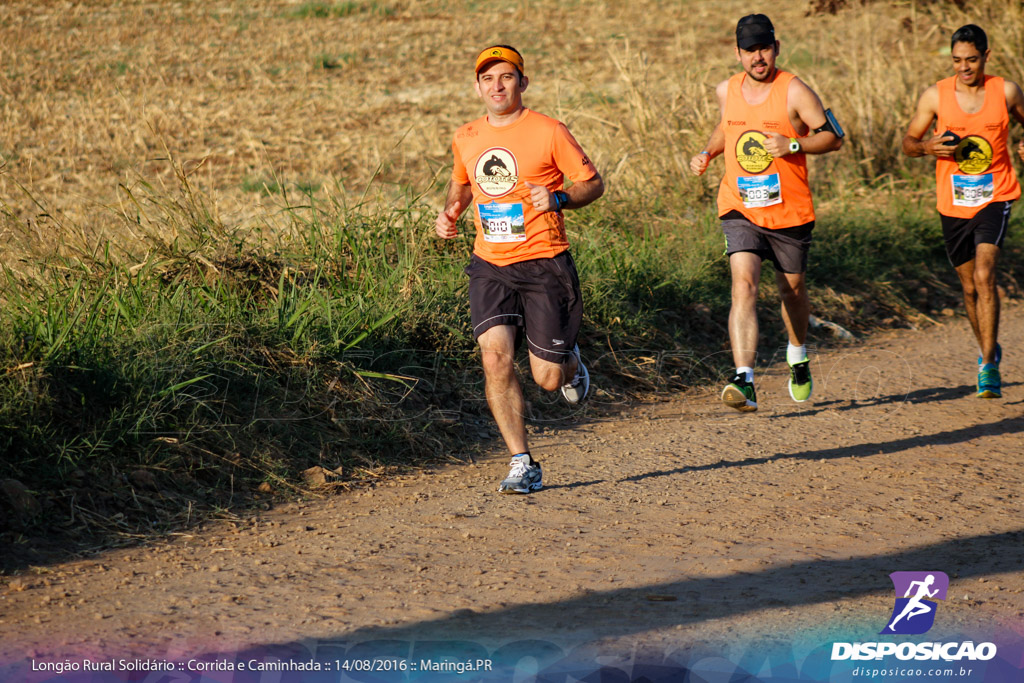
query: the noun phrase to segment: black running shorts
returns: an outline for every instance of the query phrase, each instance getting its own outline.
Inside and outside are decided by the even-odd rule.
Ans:
[[[812,238],[814,221],[795,227],[776,229],[766,229],[751,223],[741,212],[732,210],[721,217],[721,226],[726,239],[726,255],[741,252],[751,252],[757,254],[763,260],[770,259],[777,271],[787,273],[806,273],[808,253]]]
[[[977,244],[985,243],[994,245],[1001,248],[1005,239],[1013,201],[994,201],[983,207],[971,218],[958,218],[940,214],[941,221],[947,254],[953,266],[958,267],[974,259]]]
[[[470,278],[469,291],[474,340],[491,327],[501,325],[516,325],[524,332],[530,351],[541,359],[557,363],[565,362],[576,344],[582,320],[583,309],[578,274],[572,258],[567,250],[552,258],[541,258],[500,266],[493,265],[474,254],[465,271]]]

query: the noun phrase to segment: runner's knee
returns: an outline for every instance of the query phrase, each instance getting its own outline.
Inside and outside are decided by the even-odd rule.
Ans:
[[[505,351],[487,350],[482,350],[482,362],[485,375],[488,380],[506,380],[510,377],[514,377],[514,369],[513,356],[509,353]]]
[[[732,284],[732,295],[734,301],[741,301],[756,300],[758,289],[758,284],[752,280],[745,277],[734,277]]]
[[[973,284],[979,292],[990,293],[995,289],[995,269],[982,266],[974,269]]]
[[[565,382],[564,364],[545,363],[533,365],[532,372],[534,380],[538,386],[547,391],[554,391],[560,388]]]
[[[547,391],[554,391],[561,387],[564,382],[562,380],[562,373],[559,371],[546,371],[542,373],[535,373],[534,378],[539,387]]]

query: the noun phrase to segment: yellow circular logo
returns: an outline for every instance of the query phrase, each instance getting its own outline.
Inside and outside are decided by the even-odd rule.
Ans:
[[[981,136],[971,135],[961,139],[954,153],[954,157],[961,171],[968,174],[981,174],[991,166],[993,159],[993,152],[991,144]]]
[[[737,160],[742,169],[750,173],[761,173],[771,165],[773,158],[763,146],[766,136],[759,131],[753,130],[742,133],[737,142],[735,151]]]

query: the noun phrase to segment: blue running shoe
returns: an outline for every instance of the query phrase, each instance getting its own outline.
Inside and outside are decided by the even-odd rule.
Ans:
[[[989,363],[984,365],[978,376],[977,391],[977,397],[982,398],[1001,398],[1001,379],[998,367],[995,363]]]
[[[996,347],[994,361],[995,365],[998,367],[1001,362],[1001,347],[997,342]],[[981,370],[984,364],[983,361],[983,357],[979,355],[978,360],[979,371]]]

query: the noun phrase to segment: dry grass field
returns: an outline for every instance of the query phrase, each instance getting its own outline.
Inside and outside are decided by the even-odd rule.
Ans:
[[[457,2],[444,0],[89,2],[9,1],[0,6],[0,156],[0,196],[6,259],[60,249],[89,253],[108,240],[138,259],[146,252],[139,232],[175,229],[160,222],[158,206],[182,195],[181,176],[208,198],[219,221],[242,230],[276,225],[282,205],[300,205],[309,191],[344,202],[405,202],[420,194],[435,204],[448,174],[450,136],[455,127],[482,111],[471,90],[471,60],[481,47],[497,41],[515,44],[524,52],[531,81],[526,104],[567,121],[609,181],[611,201],[640,208],[669,193],[683,198],[668,211],[646,213],[639,220],[673,227],[716,180],[694,180],[684,171],[689,156],[700,148],[716,117],[711,88],[734,68],[732,31],[737,17],[760,8],[741,2],[640,0],[629,3],[534,0]],[[862,194],[866,187],[905,179],[896,146],[920,89],[948,71],[943,52],[951,30],[965,21],[977,21],[990,29],[995,55],[992,71],[1024,80],[1022,5],[1015,0],[984,0],[963,11],[948,3],[878,2],[808,16],[811,3],[789,3],[770,10],[782,43],[781,62],[815,87],[852,134],[845,151],[817,165],[838,195]]]
[[[713,86],[734,70],[735,20],[760,8],[737,2],[638,2],[389,0],[36,2],[13,0],[0,7],[0,356],[0,480],[15,479],[44,500],[43,513],[25,520],[25,529],[77,524],[112,538],[187,525],[206,512],[250,504],[249,494],[292,495],[311,465],[354,479],[390,466],[438,461],[489,442],[464,290],[468,237],[441,244],[431,226],[449,177],[452,132],[483,111],[472,90],[472,60],[488,43],[511,43],[523,50],[530,79],[526,104],[567,122],[607,180],[608,194],[568,222],[588,307],[583,345],[608,349],[614,358],[591,368],[613,405],[624,405],[641,391],[670,392],[716,376],[730,296],[712,200],[722,163],[700,179],[688,174],[688,158],[701,149],[718,116]],[[809,273],[815,314],[859,333],[919,316],[939,316],[957,304],[931,209],[934,188],[928,161],[902,158],[897,147],[919,92],[949,71],[948,35],[968,20],[988,27],[995,51],[991,71],[1024,81],[1024,10],[1018,0],[978,0],[965,9],[929,0],[846,2],[832,15],[801,1],[770,10],[782,45],[781,64],[810,82],[850,132],[844,149],[811,165],[822,226]],[[664,351],[713,360],[661,377],[650,359]],[[1020,291],[1020,248],[1009,242],[1005,286],[1011,296]],[[420,382],[403,369],[435,357],[440,379]],[[128,481],[137,474],[160,488],[160,496],[140,501]],[[766,308],[762,337],[773,340],[781,326],[774,303]],[[0,513],[0,539],[30,546],[20,527],[5,533]]]

